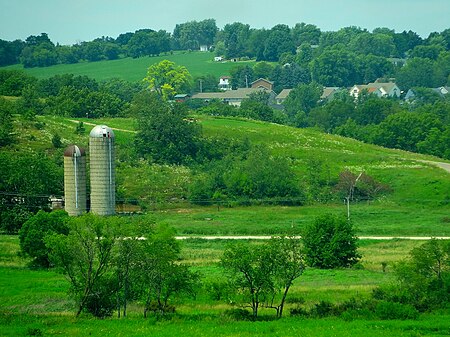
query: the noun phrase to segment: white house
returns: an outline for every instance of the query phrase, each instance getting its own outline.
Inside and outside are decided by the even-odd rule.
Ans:
[[[400,89],[396,84],[392,82],[382,83],[374,82],[376,83],[370,83],[366,85],[357,85],[353,86],[350,90],[350,95],[357,99],[360,94],[364,90],[371,94],[374,94],[379,97],[400,97],[401,93]]]
[[[232,89],[230,81],[231,78],[228,76],[222,76],[221,78],[220,76],[218,87],[221,90],[230,90]]]

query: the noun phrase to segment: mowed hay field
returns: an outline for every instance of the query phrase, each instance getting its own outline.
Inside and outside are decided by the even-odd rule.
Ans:
[[[230,69],[240,64],[246,64],[253,65],[256,61],[234,62],[225,61],[223,62],[214,62],[214,53],[208,52],[190,52],[184,51],[180,52],[168,53],[164,55],[151,57],[131,58],[125,58],[116,60],[92,62],[85,62],[73,64],[64,64],[40,68],[25,68],[21,65],[17,65],[5,67],[1,69],[22,69],[31,75],[41,79],[64,74],[86,75],[99,81],[105,80],[113,78],[118,78],[133,82],[142,80],[146,75],[148,67],[163,60],[168,60],[176,63],[176,65],[185,66],[193,77],[204,75],[211,74],[217,77],[229,75]]]
[[[336,317],[319,319],[297,317],[289,315],[289,309],[297,306],[297,302],[303,298],[305,308],[321,301],[336,303],[348,300],[353,297],[364,298],[369,297],[372,289],[378,285],[393,281],[392,264],[406,256],[409,250],[422,243],[418,241],[401,240],[385,241],[362,241],[360,251],[364,256],[359,268],[344,270],[324,270],[308,269],[295,283],[289,295],[284,319],[273,320],[274,310],[265,309],[260,312],[261,320],[253,322],[235,320],[223,314],[228,309],[233,308],[227,300],[212,300],[205,287],[200,288],[196,299],[179,298],[174,301],[178,312],[168,320],[158,320],[153,317],[146,319],[142,318],[142,306],[139,302],[130,305],[127,318],[110,318],[101,320],[86,316],[75,318],[74,304],[67,296],[68,284],[63,276],[52,271],[27,269],[25,259],[17,257],[18,248],[18,238],[14,236],[0,236],[0,336],[172,336],[180,334],[184,336],[360,336],[445,336],[450,333],[449,328],[450,312],[445,310],[434,314],[422,314],[418,320],[396,321],[382,321],[375,319],[352,319]],[[205,284],[220,277],[222,272],[217,264],[224,248],[230,242],[197,240],[182,241],[182,255],[185,261],[200,273]],[[383,272],[381,262],[387,262],[387,269]]]

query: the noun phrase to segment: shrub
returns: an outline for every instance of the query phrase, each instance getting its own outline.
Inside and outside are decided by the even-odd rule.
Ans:
[[[117,306],[116,297],[116,291],[117,286],[110,280],[103,280],[96,285],[90,295],[86,299],[84,310],[89,313],[98,318],[103,318],[112,316],[113,312]]]
[[[306,260],[309,266],[325,269],[329,269],[343,267],[351,267],[357,263],[361,256],[357,251],[357,239],[352,224],[345,219],[328,214],[329,215],[320,216],[316,218],[313,224],[306,229],[303,235],[303,240],[306,256]]]
[[[397,319],[402,320],[413,319],[413,320],[418,318],[419,312],[411,305],[385,301],[380,301],[377,305],[375,309],[375,313],[380,319],[384,320]]]
[[[35,215],[33,216],[25,222],[19,232],[20,245],[22,253],[33,258],[33,265],[41,267],[49,267],[50,265],[48,254],[48,249],[45,244],[44,239],[47,235],[54,233],[67,235],[69,231],[67,224],[69,217],[65,211],[57,211],[50,213],[40,211]]]
[[[239,308],[234,308],[236,309],[232,309],[226,310],[223,314],[223,316],[230,319],[238,321],[249,321],[253,320],[253,316],[251,312],[247,310]]]

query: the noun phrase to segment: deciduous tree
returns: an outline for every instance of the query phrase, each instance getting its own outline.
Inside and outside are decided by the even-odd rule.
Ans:
[[[150,89],[156,91],[159,96],[167,100],[171,98],[178,93],[186,93],[190,91],[191,81],[191,76],[188,71],[184,66],[178,66],[173,62],[167,60],[163,60],[157,64],[152,65],[148,68],[147,75],[144,79],[148,84]]]

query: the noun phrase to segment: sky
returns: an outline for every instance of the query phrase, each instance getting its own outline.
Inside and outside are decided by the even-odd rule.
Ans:
[[[377,27],[387,27],[396,31],[411,30],[425,38],[432,32],[440,32],[450,27],[450,0],[273,0],[0,0],[0,39],[11,41],[17,39],[25,40],[29,35],[37,35],[46,32],[54,43],[70,45],[83,41],[88,41],[104,36],[116,38],[119,34],[147,28],[172,32],[176,24],[194,20],[215,19],[218,27],[222,28],[227,23],[240,22],[248,24],[253,28],[270,28],[277,24],[286,24],[292,27],[297,23],[303,22],[317,25],[322,31],[335,31],[347,26],[357,26],[371,31]]]

